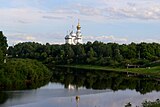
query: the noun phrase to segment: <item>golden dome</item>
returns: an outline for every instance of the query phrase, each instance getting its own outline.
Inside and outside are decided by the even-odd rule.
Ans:
[[[78,20],[77,30],[80,30],[81,28],[79,21]]]

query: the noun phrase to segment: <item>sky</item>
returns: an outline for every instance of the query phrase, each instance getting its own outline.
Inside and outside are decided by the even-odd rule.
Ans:
[[[132,42],[138,43],[143,42],[155,42],[160,43],[160,0],[0,0],[0,29],[4,34],[7,38],[9,45],[14,45],[20,42],[30,42],[34,41],[35,42],[55,44],[62,44],[65,42],[64,39],[68,31],[72,30],[72,25],[74,25],[74,29],[76,32],[76,26],[79,18],[81,26],[81,30],[83,37],[83,42],[91,41],[92,42],[96,40],[101,41],[106,43],[110,42],[114,42],[122,44],[128,44]]]

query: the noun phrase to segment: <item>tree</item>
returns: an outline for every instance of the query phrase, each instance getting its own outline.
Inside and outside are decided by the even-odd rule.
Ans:
[[[73,62],[73,59],[75,54],[71,46],[72,45],[66,44],[64,46],[64,51],[65,49],[64,53],[65,51],[65,55],[66,59],[68,65],[69,64]],[[62,59],[62,61],[63,61],[63,60]]]
[[[5,36],[4,36],[2,31],[0,31],[0,47],[4,55],[6,54],[8,43],[7,45],[7,40]]]
[[[0,67],[3,63],[4,57],[2,50],[0,48]]]
[[[83,45],[79,44],[77,45],[76,45],[72,47],[75,54],[74,59],[75,63],[84,63],[84,60],[86,55],[85,50]]]
[[[7,51],[7,54],[10,55],[15,55],[14,51],[14,47],[10,46],[9,47]]]
[[[91,46],[90,49],[87,54],[88,56],[87,61],[86,59],[87,63],[91,64],[95,64],[95,62],[97,58],[95,57],[96,53]]]

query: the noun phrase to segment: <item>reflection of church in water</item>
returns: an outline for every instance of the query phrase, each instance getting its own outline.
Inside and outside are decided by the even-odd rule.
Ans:
[[[75,34],[72,27],[72,31],[70,33],[66,35],[65,39],[65,43],[76,45],[77,44],[82,44],[82,40],[81,27],[79,22],[78,21],[77,30]]]

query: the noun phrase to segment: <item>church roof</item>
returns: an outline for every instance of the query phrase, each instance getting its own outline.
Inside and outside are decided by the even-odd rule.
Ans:
[[[71,35],[66,35],[65,39],[72,39]]]
[[[79,20],[78,21],[77,30],[80,30],[81,28]]]
[[[70,34],[72,37],[76,37],[77,36],[72,30]]]

